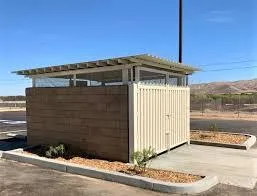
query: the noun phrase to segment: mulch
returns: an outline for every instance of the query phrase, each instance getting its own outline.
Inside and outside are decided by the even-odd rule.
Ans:
[[[196,140],[209,142],[218,143],[235,144],[239,144],[239,145],[244,143],[249,137],[244,135],[239,135],[227,133],[223,133],[211,131],[191,131],[190,136],[191,140]]]
[[[96,168],[120,172],[132,175],[137,175],[145,177],[152,178],[159,180],[166,181],[174,183],[189,183],[197,181],[203,178],[201,176],[188,174],[183,173],[157,169],[147,168],[145,172],[138,172],[140,171],[134,169],[134,167],[125,163],[119,162],[114,162],[97,159],[89,159],[78,157],[74,157],[68,160],[60,157],[56,159],[59,160],[67,162]]]
[[[147,168],[145,172],[142,172],[142,170],[136,169],[135,171],[134,166],[125,163],[114,161],[110,161],[98,159],[87,158],[85,157],[71,156],[70,158],[66,158],[60,157],[54,159],[56,160],[63,161],[69,163],[77,164],[82,166],[86,166],[100,169],[104,169],[106,170],[119,172],[131,175],[136,175],[144,177],[152,178],[158,180],[174,183],[189,183],[197,181],[202,179],[203,177],[201,176],[183,173],[157,169]],[[38,156],[37,153],[33,153],[33,150],[28,151],[24,151],[23,153],[29,154],[33,155]]]

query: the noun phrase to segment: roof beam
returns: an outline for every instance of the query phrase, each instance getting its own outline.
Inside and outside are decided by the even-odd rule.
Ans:
[[[180,74],[166,71],[159,70],[150,68],[143,67],[139,67],[140,72],[141,70],[144,71],[155,73],[157,73],[165,75],[167,74],[171,76],[176,76],[180,77],[184,76],[184,74]]]
[[[77,66],[77,68],[87,68],[87,64],[85,63],[80,63],[76,64]]]
[[[44,73],[44,69],[43,68],[39,68],[38,71],[38,73]]]
[[[158,63],[154,63],[149,61],[139,59],[130,57],[129,59],[133,62],[140,63],[146,65],[147,65],[158,68],[164,69],[168,70],[167,69],[171,71],[177,71],[186,73],[188,71],[184,70],[182,69],[184,68],[179,69],[181,68],[176,68],[172,66],[167,65]]]
[[[107,60],[106,63],[107,61],[107,65],[118,65],[118,62],[114,60]]]
[[[123,59],[118,59],[118,63],[123,64],[129,64],[131,62],[129,60]]]
[[[44,70],[44,72],[51,72],[51,68],[49,67],[45,67]],[[37,70],[37,72],[38,72],[38,71]]]
[[[107,65],[108,64],[102,61],[97,61],[96,64],[98,67],[102,67]]]
[[[59,66],[54,66],[50,68],[54,71],[59,71],[60,70]]]
[[[128,64],[112,66],[96,67],[95,67],[88,69],[84,69],[70,70],[57,72],[47,73],[31,75],[29,75],[30,78],[35,77],[33,78],[38,78],[55,77],[66,76],[68,75],[79,74],[94,73],[108,71],[122,70],[124,68],[130,68],[134,66],[138,66],[142,64],[139,63],[132,63]]]
[[[86,64],[88,68],[98,67],[96,65],[96,63],[91,62],[87,62]]]
[[[166,65],[170,67],[171,66],[175,68],[186,70],[190,72],[191,71],[197,71],[198,69],[192,67],[181,63],[176,63],[178,62],[171,61],[167,59],[151,56],[139,55],[138,56],[134,56],[134,58],[141,60],[149,61],[154,63]]]
[[[68,64],[68,69],[76,69],[77,68],[76,64]]]

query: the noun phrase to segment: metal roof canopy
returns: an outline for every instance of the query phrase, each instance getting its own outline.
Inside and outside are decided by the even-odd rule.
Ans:
[[[134,67],[140,67],[148,69],[152,71],[155,70],[159,73],[162,72],[168,72],[175,76],[181,76],[191,74],[199,69],[190,66],[175,62],[169,60],[147,54],[142,54],[140,55],[129,56],[123,57],[106,59],[93,61],[84,62],[68,64],[31,69],[17,71],[13,72],[19,75],[24,75],[25,77],[36,78],[57,77],[61,77],[69,75],[80,74],[85,74],[101,72],[120,70],[126,69],[130,69]]]

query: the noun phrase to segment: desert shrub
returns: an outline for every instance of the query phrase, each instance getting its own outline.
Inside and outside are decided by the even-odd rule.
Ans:
[[[131,155],[131,159],[134,163],[134,170],[138,172],[144,172],[146,171],[146,167],[148,166],[150,158],[156,156],[156,154],[153,148],[150,146],[149,148],[145,148],[141,151],[137,151],[135,152]]]
[[[202,133],[198,136],[202,139],[204,139],[209,137],[211,136],[207,133]]]
[[[211,124],[208,128],[209,131],[217,132],[219,130],[216,124]]]
[[[216,124],[211,124],[208,129],[209,131],[213,132],[213,135],[216,136],[217,132],[218,134],[219,129]]]
[[[56,146],[49,146],[47,150],[45,152],[45,156],[49,158],[53,158],[62,157],[66,154],[67,149],[65,145],[64,144],[60,144]]]

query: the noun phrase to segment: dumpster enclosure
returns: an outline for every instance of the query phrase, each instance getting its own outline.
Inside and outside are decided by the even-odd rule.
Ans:
[[[32,87],[26,89],[27,127],[27,145],[33,145],[47,144],[52,145],[60,143],[68,144],[72,149],[104,159],[126,162],[130,162],[130,155],[134,152],[151,146],[158,154],[184,143],[189,143],[190,137],[190,91],[188,85],[188,76],[198,69],[192,67],[148,55],[130,56],[86,62],[18,71],[14,73],[32,78]]]

